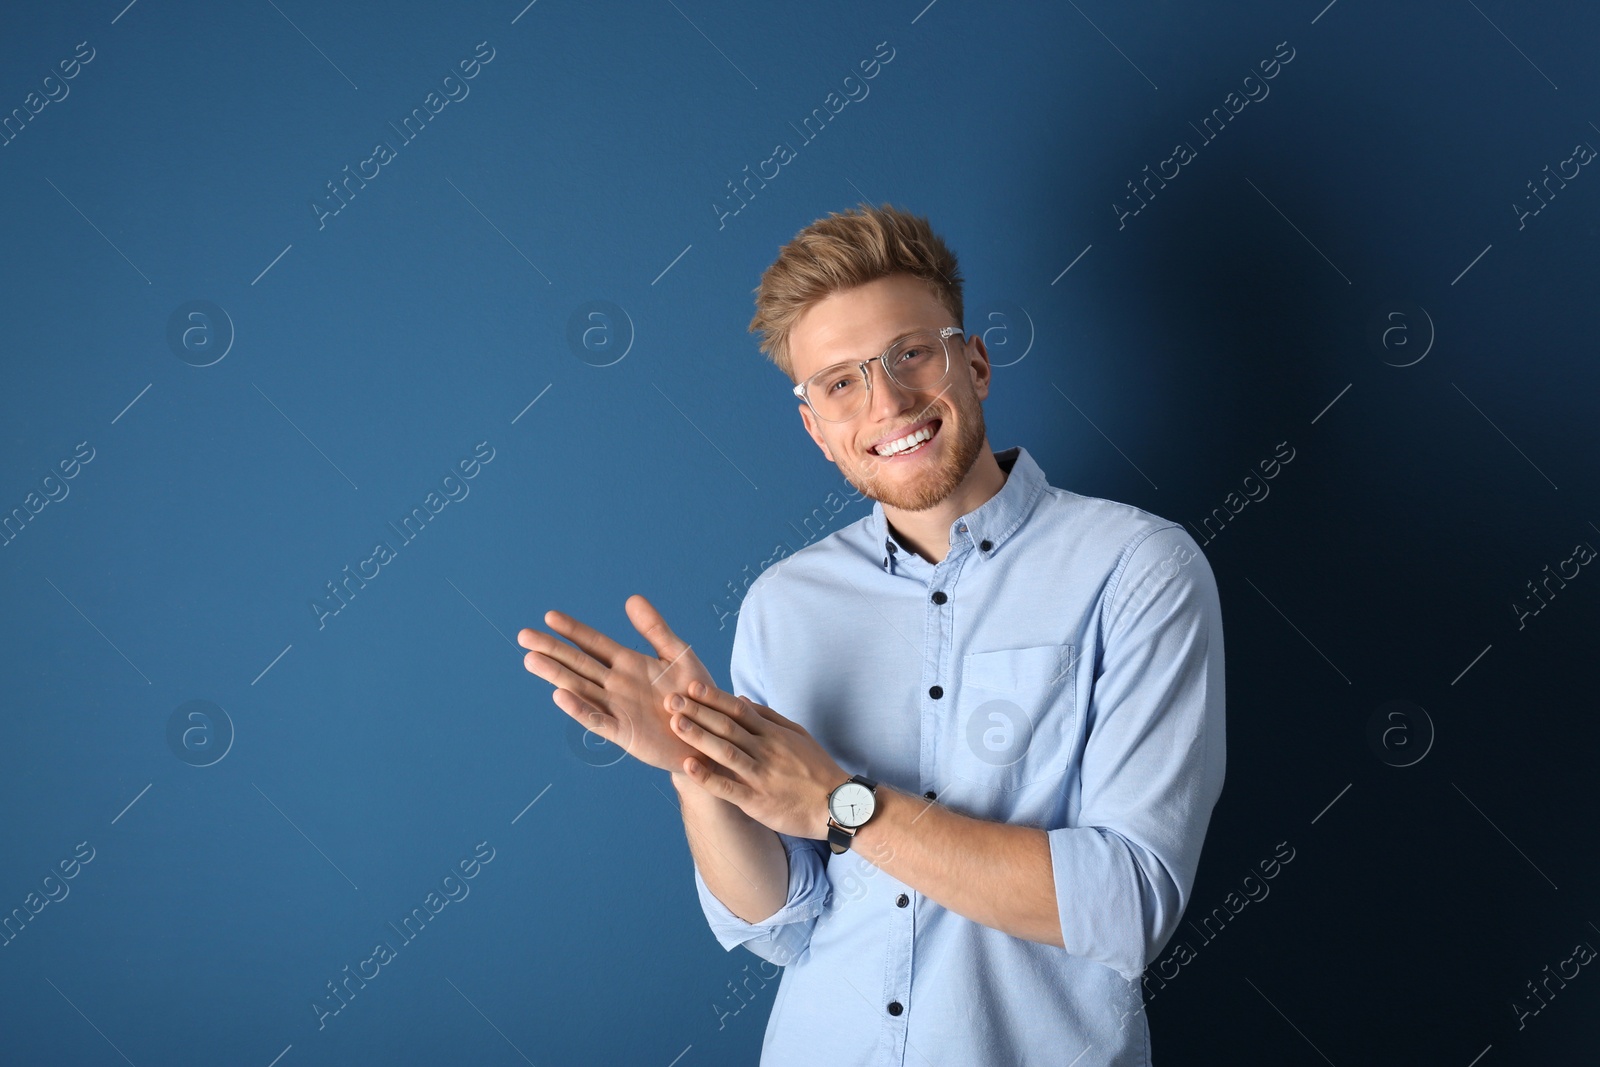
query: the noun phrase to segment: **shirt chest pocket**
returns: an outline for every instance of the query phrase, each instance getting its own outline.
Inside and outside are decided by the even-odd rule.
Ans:
[[[963,659],[960,691],[952,734],[946,733],[951,775],[975,786],[983,793],[1010,792],[1063,773],[1074,743],[1076,722],[1075,685],[1076,649],[1070,644],[1053,644],[966,654]]]

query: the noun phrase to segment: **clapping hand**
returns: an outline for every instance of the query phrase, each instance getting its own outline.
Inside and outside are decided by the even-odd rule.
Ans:
[[[667,705],[672,714],[671,727],[695,748],[694,759],[685,766],[688,777],[705,791],[739,807],[748,816],[772,830],[799,838],[826,839],[828,793],[850,777],[805,728],[769,707],[719,689],[709,682],[690,682],[685,695],[670,698]]]
[[[672,731],[665,702],[673,693],[686,693],[691,682],[699,681],[715,687],[710,673],[644,596],[635,594],[624,603],[629,620],[657,653],[653,657],[624,647],[602,633],[558,611],[547,611],[543,622],[572,644],[528,627],[518,633],[518,643],[525,648],[524,665],[529,672],[556,686],[551,698],[559,708],[593,732],[648,765],[684,775],[686,758],[702,755]]]

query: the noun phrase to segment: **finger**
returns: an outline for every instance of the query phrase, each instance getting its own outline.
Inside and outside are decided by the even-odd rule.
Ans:
[[[730,710],[724,711],[708,705],[704,699],[698,700],[675,693],[667,702],[669,711],[689,715],[704,728],[717,735],[749,750],[749,743],[753,738],[753,731],[746,726],[759,717],[742,707],[737,697],[725,706]],[[681,702],[681,706],[674,706],[675,701]]]
[[[524,657],[525,666],[533,673],[541,673],[533,669],[531,656],[534,652],[563,666],[574,675],[596,684],[602,683],[609,666],[597,660],[581,649],[550,635],[526,627],[519,635],[519,643],[530,650],[530,655]]]
[[[740,695],[739,699],[743,701],[745,705],[757,714],[777,724],[796,730],[805,730],[799,724],[787,718],[772,708],[760,704],[747,696]]]
[[[686,757],[684,763],[685,772],[694,783],[711,794],[736,804],[741,804],[747,801],[753,796],[753,792],[748,786],[712,769],[716,765],[709,760],[701,758]]]
[[[643,595],[635,594],[624,603],[625,611],[637,631],[645,638],[660,657],[669,662],[676,662],[688,651],[689,646],[672,631],[659,611]]]
[[[761,716],[754,711],[755,704],[714,686],[697,680],[688,685],[688,698],[748,727],[752,727],[760,721]]]
[[[536,651],[529,651],[524,658],[525,669],[560,689],[568,690],[590,704],[599,705],[605,703],[603,687],[580,674],[553,657]]]
[[[611,638],[574,618],[558,611],[550,610],[544,616],[545,624],[575,645],[602,666],[609,669],[620,655],[629,651]]]
[[[626,732],[615,716],[607,714],[567,689],[556,689],[552,694],[552,701],[561,710],[581,725],[609,742],[621,744],[627,738],[621,737]]]
[[[705,728],[687,714],[679,713],[672,717],[673,730],[688,744],[702,752],[726,768],[744,776],[749,776],[755,769],[755,762],[747,752],[736,744],[720,734]]]
[[[635,755],[636,736],[635,725],[630,716],[603,709],[578,697],[569,690],[559,689],[552,694],[553,701],[586,731],[599,737],[630,755]]]

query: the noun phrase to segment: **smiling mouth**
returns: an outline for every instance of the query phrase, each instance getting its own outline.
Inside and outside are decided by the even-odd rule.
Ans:
[[[915,433],[929,432],[927,438],[903,450],[885,454],[872,449],[868,450],[870,454],[878,458],[893,460],[918,454],[927,448],[937,436],[942,426],[942,418],[935,417]],[[901,435],[896,441],[907,435]]]

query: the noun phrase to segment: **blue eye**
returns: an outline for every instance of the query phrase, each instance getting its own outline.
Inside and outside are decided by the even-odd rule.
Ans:
[[[855,370],[838,370],[823,380],[825,393],[837,393],[849,388],[860,382],[860,376]]]

